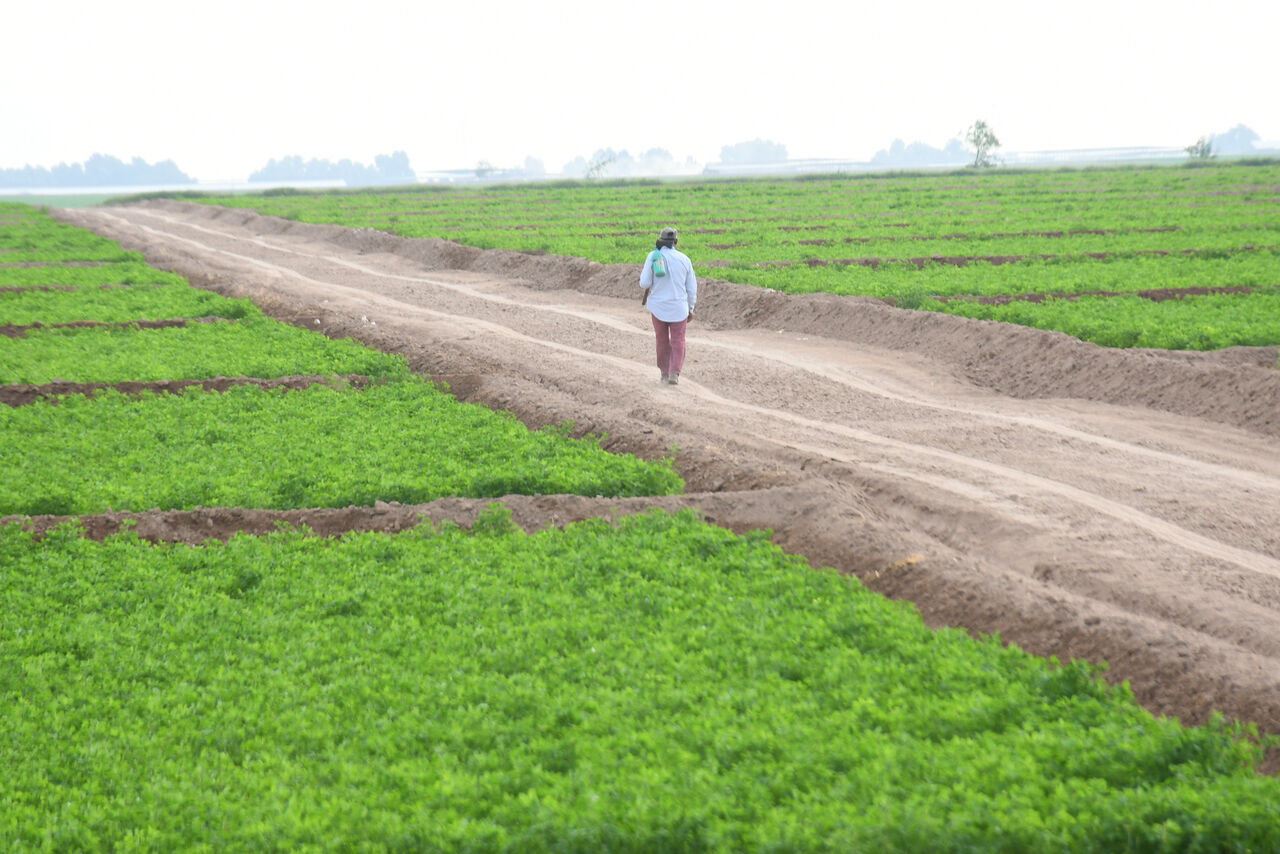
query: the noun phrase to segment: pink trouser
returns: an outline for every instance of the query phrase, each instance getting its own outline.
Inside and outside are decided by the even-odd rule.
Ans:
[[[653,326],[655,330],[657,365],[664,377],[681,371],[685,357],[686,348],[685,343],[687,320],[678,322],[664,322],[651,314]]]

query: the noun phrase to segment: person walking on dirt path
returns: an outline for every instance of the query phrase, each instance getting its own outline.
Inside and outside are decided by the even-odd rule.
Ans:
[[[675,248],[678,242],[678,234],[675,228],[662,228],[654,249],[647,258],[641,272],[639,283],[644,291],[641,302],[649,309],[656,339],[656,357],[662,383],[676,385],[685,359],[687,322],[692,319],[697,299],[697,282],[690,259]]]

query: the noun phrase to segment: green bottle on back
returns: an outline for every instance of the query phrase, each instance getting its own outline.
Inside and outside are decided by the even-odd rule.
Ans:
[[[667,275],[667,269],[665,260],[660,251],[655,249],[652,254],[653,274],[655,278],[659,277],[663,277]]]

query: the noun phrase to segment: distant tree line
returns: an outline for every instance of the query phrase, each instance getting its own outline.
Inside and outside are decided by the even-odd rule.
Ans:
[[[870,161],[874,165],[907,168],[937,166],[962,166],[973,161],[973,155],[958,138],[950,140],[940,149],[919,141],[907,144],[901,139],[895,139],[888,148],[877,151]]]
[[[377,155],[372,166],[343,159],[335,163],[324,159],[313,159],[305,161],[298,155],[286,156],[279,160],[271,159],[266,166],[250,175],[248,181],[253,182],[327,181],[342,181],[349,186],[372,186],[416,182],[416,176],[404,151],[398,151],[388,155]]]
[[[171,159],[150,164],[135,156],[128,164],[115,157],[95,153],[85,163],[61,163],[51,168],[27,166],[20,168],[0,169],[0,188],[44,188],[125,187],[194,184],[195,180],[180,170]]]
[[[754,140],[722,146],[720,153],[720,162],[728,164],[756,164],[784,162],[789,158],[786,145],[758,138]]]

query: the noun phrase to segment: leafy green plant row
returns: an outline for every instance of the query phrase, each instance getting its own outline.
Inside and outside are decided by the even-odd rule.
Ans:
[[[193,388],[180,395],[145,394],[138,400],[110,391],[94,396],[68,395],[53,403],[0,409],[0,468],[7,473],[0,487],[0,514],[84,514],[110,510],[191,509],[199,505],[271,508],[369,506],[379,500],[419,503],[450,496],[481,498],[510,494],[657,495],[679,493],[684,484],[669,462],[649,463],[628,455],[610,455],[593,439],[576,440],[555,430],[530,431],[511,416],[458,401],[419,379],[405,379],[360,389],[319,386],[288,392],[241,385],[219,395]]]
[[[114,199],[118,199],[120,195],[118,191],[103,193],[41,193],[23,192],[16,195],[22,201],[9,204],[18,204],[36,209],[46,206],[66,209],[83,208],[99,204],[107,203]],[[15,198],[15,194],[11,192],[7,194],[10,199]],[[7,215],[0,209],[0,216]]]
[[[5,205],[0,211],[0,251],[0,263],[92,261],[142,261],[140,253],[124,250],[117,244],[86,229],[58,222],[44,212],[31,208],[21,214],[13,215],[14,205]]]
[[[1230,346],[1269,346],[1280,342],[1280,288],[1246,294],[1195,296],[1157,302],[1133,296],[1108,298],[1082,297],[1077,300],[1047,300],[1041,303],[1017,301],[998,306],[959,301],[927,304],[921,307],[967,317],[1008,322],[1061,332],[1108,347],[1137,347],[1179,350],[1212,350]]]
[[[882,599],[846,577],[814,571],[770,545],[764,533],[738,537],[684,515],[656,514],[524,535],[497,509],[466,534],[451,526],[323,539],[285,531],[196,547],[154,546],[128,534],[93,543],[66,526],[38,543],[14,524],[0,529],[0,745],[0,846],[7,850],[170,850],[625,851],[796,851],[972,852],[1272,851],[1280,847],[1280,782],[1252,773],[1259,749],[1224,724],[1189,729],[1141,710],[1125,687],[1110,689],[1080,663],[1058,666],[955,630],[930,631],[910,607]]]
[[[932,262],[919,267],[909,262],[891,262],[873,268],[856,264],[815,266],[799,264],[783,269],[742,263],[728,268],[696,266],[699,273],[763,287],[774,287],[783,274],[790,293],[835,293],[897,299],[915,295],[941,296],[1062,293],[1069,294],[1097,291],[1124,293],[1150,289],[1180,289],[1202,287],[1272,287],[1280,285],[1280,250],[1214,257],[1204,255],[1168,257],[1141,256],[1094,259],[1031,259],[1001,264],[980,260],[961,266]]]
[[[214,316],[228,318],[243,318],[260,314],[248,299],[231,299],[180,283],[163,285],[141,285],[118,288],[82,286],[73,291],[38,291],[0,292],[0,324],[28,325],[38,323],[48,324],[81,321],[119,322]]]
[[[360,374],[376,377],[404,377],[410,373],[403,358],[371,350],[349,339],[339,341],[271,320],[250,306],[245,317],[233,323],[196,323],[183,327],[158,329],[112,328],[35,329],[17,338],[0,338],[0,383],[47,383],[57,380],[77,382],[114,382],[247,376],[265,378],[302,374]]]
[[[105,263],[99,266],[53,266],[0,268],[0,287],[29,287],[50,286],[87,287],[118,285],[159,284],[187,284],[186,279],[175,274],[155,269],[140,261]]]

